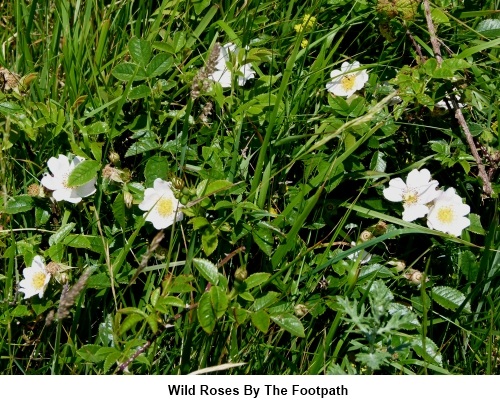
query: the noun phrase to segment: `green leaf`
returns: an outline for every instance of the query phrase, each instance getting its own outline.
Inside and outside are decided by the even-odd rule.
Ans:
[[[193,225],[193,230],[197,230],[209,225],[210,225],[210,223],[207,218],[203,217],[193,217],[188,223]]]
[[[211,296],[210,292],[205,292],[202,296],[198,304],[197,315],[200,325],[203,329],[208,334],[212,333],[215,327],[216,321],[216,317],[211,301]]]
[[[5,208],[5,213],[10,215],[19,213],[29,211],[33,208],[34,203],[33,198],[27,195],[20,195],[10,198],[7,202]]]
[[[170,308],[167,308],[173,306],[181,308],[185,308],[185,304],[184,301],[179,298],[171,296],[168,296],[164,297],[160,297],[157,302],[154,308],[165,314],[170,312]]]
[[[500,37],[500,20],[498,19],[487,19],[480,22],[479,23],[475,29],[475,31],[476,31],[489,38],[496,38]]]
[[[251,314],[251,321],[254,326],[260,331],[264,333],[267,333],[270,323],[270,316],[264,311],[262,310]]]
[[[153,137],[147,137],[145,138],[138,140],[140,141],[134,143],[127,151],[125,155],[125,157],[130,157],[136,155],[159,148],[160,146],[157,142]]]
[[[158,330],[158,321],[155,313],[150,313],[146,319],[146,320],[151,329],[154,334],[156,334]]]
[[[199,271],[203,278],[204,278],[212,284],[217,285],[219,280],[217,267],[211,262],[208,260],[200,258],[194,258],[193,261],[195,267]]]
[[[91,135],[95,135],[109,132],[109,125],[105,122],[96,122],[94,123],[89,125],[82,128],[82,132]]]
[[[139,322],[143,320],[144,318],[141,314],[135,313],[130,313],[121,324],[120,327],[119,334],[122,335],[132,328],[133,327]]]
[[[49,241],[49,246],[52,246],[63,241],[66,236],[69,235],[76,225],[76,223],[68,223],[68,224],[61,226],[58,231],[54,234],[50,236]]]
[[[258,311],[268,307],[272,305],[276,302],[278,301],[279,297],[280,294],[276,292],[272,291],[269,292],[263,296],[255,299],[252,309],[255,311]]]
[[[225,313],[228,307],[229,302],[228,298],[226,294],[220,287],[216,286],[211,286],[210,293],[211,303],[214,310],[214,313],[217,319],[221,318]]]
[[[173,63],[173,59],[169,57],[166,53],[160,53],[154,57],[148,65],[146,69],[146,73],[149,78],[153,78],[162,74],[166,71],[171,67]]]
[[[442,357],[436,344],[432,340],[425,336],[425,351],[424,349],[424,345],[421,337],[418,337],[413,340],[412,345],[413,348],[416,353],[425,360],[429,362],[437,365],[442,366]]]
[[[147,76],[145,70],[132,63],[122,63],[113,68],[112,75],[116,78],[123,81],[131,81],[146,80]]]
[[[381,366],[385,364],[391,358],[391,354],[387,352],[375,352],[373,353],[358,353],[354,359],[359,362],[374,370],[379,370]]]
[[[103,369],[104,373],[107,373],[113,365],[115,365],[122,355],[122,353],[118,350],[114,348],[113,347],[114,351],[108,354],[104,362]]]
[[[238,306],[236,307],[231,308],[231,312],[237,324],[239,325],[243,324],[246,320],[248,316],[248,312],[241,308],[241,307]]]
[[[141,66],[144,67],[149,63],[151,56],[152,49],[151,45],[149,41],[143,40],[135,37],[130,40],[128,47],[130,54],[135,62]]]
[[[283,313],[281,314],[275,314],[271,316],[271,319],[278,325],[285,330],[291,333],[292,335],[300,337],[305,337],[304,328],[301,322],[298,318],[291,314],[287,313]]]
[[[163,179],[167,179],[170,171],[169,163],[166,157],[156,155],[152,157],[147,160],[146,165],[144,169],[144,175],[146,179],[145,187],[152,187],[154,182],[158,178]]]
[[[214,194],[225,191],[232,187],[233,183],[230,182],[226,180],[217,180],[208,184],[206,188],[201,196],[204,196]]]
[[[22,109],[19,105],[12,102],[9,102],[5,101],[0,103],[0,113],[7,115],[10,114],[20,112]]]
[[[71,234],[66,236],[62,243],[65,245],[76,248],[86,249],[98,253],[104,253],[104,248],[102,239],[98,236],[94,236],[80,235]]]
[[[151,92],[150,88],[146,85],[142,84],[140,85],[132,88],[128,94],[128,98],[132,100],[136,99],[140,99],[148,97],[151,93]]]
[[[259,285],[260,285],[269,279],[270,275],[269,273],[255,273],[251,275],[245,280],[246,289],[249,290]]]
[[[100,360],[98,356],[96,356],[97,351],[102,348],[102,346],[89,344],[84,346],[78,350],[77,351],[77,355],[81,357],[84,361],[92,363],[98,363]]]
[[[468,215],[469,221],[470,219],[471,224],[467,229],[468,231],[476,234],[485,235],[485,231],[481,224],[481,219],[479,215],[477,214],[473,214],[473,213]]]
[[[112,209],[113,215],[115,219],[120,227],[125,228],[126,226],[126,212],[124,200],[124,197],[122,193],[119,193],[115,199],[115,200],[112,205]]]
[[[10,316],[14,318],[16,317],[20,317],[29,316],[31,313],[26,305],[18,305],[10,312]]]
[[[436,302],[442,306],[447,309],[455,310],[462,305],[466,298],[464,294],[457,290],[453,288],[445,286],[436,286],[432,288],[432,299]],[[471,312],[470,307],[470,303],[467,303],[463,309],[467,312]]]
[[[272,233],[269,229],[261,228],[255,228],[252,232],[252,236],[254,241],[259,247],[267,256],[271,256],[274,242],[274,238]]]
[[[61,243],[59,244],[55,244],[45,251],[45,256],[49,256],[51,260],[55,262],[62,262],[63,260],[64,253],[65,249],[65,246]]]
[[[216,230],[210,226],[211,227],[205,227],[204,229],[201,237],[202,241],[202,248],[204,252],[207,256],[209,256],[214,252],[218,245],[218,235]]]
[[[101,166],[99,162],[92,160],[84,160],[75,167],[70,174],[68,178],[68,187],[78,187],[83,185],[96,178],[97,174]]]

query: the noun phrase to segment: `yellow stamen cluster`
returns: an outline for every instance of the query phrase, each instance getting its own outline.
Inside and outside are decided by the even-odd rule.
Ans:
[[[38,290],[42,289],[45,283],[46,275],[46,273],[41,271],[33,275],[32,282],[33,287],[37,290]]]
[[[437,218],[443,223],[448,224],[452,223],[454,219],[454,215],[453,208],[449,206],[443,206],[445,207],[441,207],[438,209]]]
[[[157,204],[157,209],[159,214],[163,217],[167,217],[173,214],[174,210],[174,208],[172,200],[167,198],[160,198],[160,199]]]
[[[351,90],[354,86],[356,82],[356,75],[352,74],[350,74],[342,77],[341,82],[342,87],[347,91]]]

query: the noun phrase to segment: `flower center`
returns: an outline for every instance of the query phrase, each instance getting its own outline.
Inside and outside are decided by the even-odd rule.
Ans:
[[[62,175],[62,184],[64,188],[69,189],[73,189],[76,187],[70,187],[68,186],[68,182],[69,174],[71,173],[66,173]]]
[[[46,274],[45,272],[38,272],[33,275],[32,282],[33,287],[37,290],[41,290],[45,284]]]
[[[355,86],[356,79],[356,75],[354,74],[349,74],[351,75],[346,75],[342,77],[341,82],[341,84],[344,89],[344,90],[349,91]]]
[[[174,211],[174,207],[173,203],[171,199],[162,197],[157,203],[157,210],[161,217],[167,217],[172,215]]]
[[[444,206],[446,207],[441,207],[438,209],[437,216],[438,220],[443,223],[448,224],[452,223],[453,222],[454,214],[452,207],[448,206]]]
[[[411,190],[410,191],[406,191],[402,196],[405,205],[413,205],[417,203],[418,201],[418,195],[415,191]]]

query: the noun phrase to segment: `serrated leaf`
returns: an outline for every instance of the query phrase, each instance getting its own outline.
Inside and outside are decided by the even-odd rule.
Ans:
[[[72,247],[91,250],[97,253],[104,253],[104,248],[102,238],[97,236],[78,235],[70,234],[64,238],[62,244]]]
[[[115,351],[110,353],[109,353],[104,362],[103,369],[103,370],[106,374],[112,366],[115,365],[122,355],[120,351],[115,349]]]
[[[132,328],[133,327],[139,322],[143,320],[145,318],[141,315],[136,313],[130,313],[121,324],[120,327],[119,334],[122,335]]]
[[[82,132],[91,135],[95,135],[99,134],[106,133],[109,131],[109,125],[105,122],[96,122],[82,128]]]
[[[152,187],[155,179],[159,178],[164,179],[168,178],[170,170],[168,159],[162,156],[153,156],[147,160],[146,165],[144,169],[144,175],[146,179],[146,187]]]
[[[147,78],[146,72],[143,69],[132,63],[121,63],[115,67],[112,71],[112,75],[116,78],[123,81],[129,81],[134,80],[132,81],[146,80]]]
[[[113,324],[113,318],[111,314],[108,314],[105,319],[99,326],[98,331],[98,335],[100,340],[103,345],[108,346],[111,344],[114,345]]]
[[[212,286],[210,290],[210,294],[211,302],[216,318],[218,319],[224,315],[228,307],[229,302],[228,298],[226,294],[220,287],[216,286]]]
[[[239,325],[243,324],[246,320],[248,316],[248,312],[243,309],[240,307],[233,307],[231,310],[232,315],[233,315],[236,322]]]
[[[281,314],[277,314],[271,315],[271,319],[278,325],[285,330],[291,333],[292,335],[300,337],[305,337],[304,328],[301,322],[298,318],[291,314],[287,313],[283,313]]]
[[[271,291],[261,297],[257,298],[256,298],[254,302],[252,307],[254,311],[258,311],[265,308],[270,306],[277,302],[280,294],[276,292],[272,291]]]
[[[78,187],[83,185],[89,182],[97,177],[97,173],[101,166],[99,162],[92,160],[84,160],[77,165],[71,172],[68,178],[68,187]]]
[[[184,301],[179,298],[171,296],[167,296],[165,297],[160,297],[157,302],[156,307],[160,308],[161,307],[173,306],[182,308],[186,307]],[[191,291],[190,289],[188,292]]]
[[[246,289],[249,290],[263,283],[269,279],[270,275],[269,273],[255,273],[251,275],[245,280]]]
[[[466,229],[469,231],[476,234],[485,235],[485,231],[481,224],[481,217],[477,214],[472,213],[472,214],[467,215],[470,221],[470,226]]]
[[[129,157],[159,148],[160,146],[153,137],[147,137],[141,139],[133,144],[127,151],[125,155],[125,157]]]
[[[140,85],[132,88],[128,94],[127,98],[133,100],[137,99],[140,99],[148,97],[151,93],[151,89],[146,85],[142,84]]]
[[[457,290],[453,288],[446,286],[436,286],[432,288],[432,299],[440,305],[447,309],[454,310],[462,305],[466,298],[464,294]],[[467,303],[464,308],[465,312],[470,312],[470,303]]]
[[[157,333],[158,329],[158,321],[155,313],[150,313],[146,319],[146,321],[150,327],[152,332],[155,334]]]
[[[2,113],[6,115],[9,114],[16,113],[22,110],[20,106],[18,104],[11,102],[5,101],[0,103],[0,113]]]
[[[413,348],[416,353],[425,360],[429,362],[437,365],[442,366],[442,357],[436,344],[432,340],[425,336],[425,352],[424,349],[422,339],[419,337],[413,340],[412,345]]]
[[[58,231],[54,234],[50,236],[49,241],[49,246],[52,246],[63,241],[66,236],[69,235],[76,225],[76,223],[68,223],[68,224],[61,226]]]
[[[382,352],[378,351],[371,353],[358,353],[355,357],[356,361],[361,363],[374,370],[379,370],[381,366],[385,363],[391,358],[391,354],[387,352]]]
[[[210,182],[207,186],[202,195],[203,196],[214,194],[218,192],[223,192],[227,190],[232,187],[233,183],[230,182],[226,180],[215,180],[217,181]]]
[[[173,63],[173,59],[169,57],[166,53],[160,53],[154,57],[148,65],[146,69],[146,73],[149,78],[153,78],[162,74],[166,71],[171,67]]]
[[[198,320],[201,326],[205,332],[209,334],[213,332],[216,322],[216,318],[214,310],[211,303],[211,297],[209,292],[205,292],[200,299],[198,303],[197,314]]]
[[[199,271],[203,278],[204,278],[212,284],[217,285],[219,280],[217,267],[213,263],[208,260],[200,258],[194,258],[193,261],[195,268]]]
[[[14,318],[17,317],[22,317],[30,315],[31,313],[26,305],[18,305],[10,312],[10,316]]]
[[[210,225],[210,223],[207,218],[203,217],[193,217],[188,223],[193,225],[193,230],[197,230],[209,225]]]
[[[11,215],[23,212],[30,211],[33,207],[34,202],[32,197],[25,195],[20,195],[10,198],[7,202],[5,208],[5,213]]]
[[[274,238],[272,233],[269,229],[261,228],[255,228],[252,232],[252,236],[254,241],[259,247],[267,256],[271,256],[274,243]]]
[[[496,38],[500,37],[500,20],[496,19],[487,19],[485,20],[480,22],[475,29],[476,31],[489,38]]]
[[[126,226],[126,211],[125,206],[124,197],[122,193],[119,193],[115,199],[115,200],[112,205],[112,210],[114,218],[117,222],[120,227],[125,228]]]
[[[209,256],[214,252],[218,245],[218,236],[217,232],[214,228],[210,227],[205,227],[202,234],[201,238],[202,242],[202,248],[204,252],[207,256]]]
[[[65,249],[65,247],[62,243],[60,244],[56,244],[50,247],[45,252],[45,256],[49,256],[51,260],[55,262],[62,262],[63,260],[64,253]]]
[[[251,321],[254,326],[260,331],[264,333],[267,333],[270,323],[270,317],[266,312],[261,310],[262,311],[255,312],[251,314]]]
[[[99,362],[100,360],[98,356],[96,356],[97,351],[102,348],[102,346],[89,344],[82,347],[78,350],[77,351],[77,355],[81,357],[83,360],[88,362],[95,363]]]
[[[128,46],[130,54],[135,62],[144,68],[149,62],[151,57],[152,48],[150,42],[145,40],[140,39],[136,37],[132,37],[130,41]]]

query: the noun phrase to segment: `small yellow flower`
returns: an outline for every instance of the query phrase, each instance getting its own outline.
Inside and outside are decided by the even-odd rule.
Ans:
[[[303,39],[301,43],[301,47],[304,48],[306,48],[308,46],[309,42],[307,39]]]

